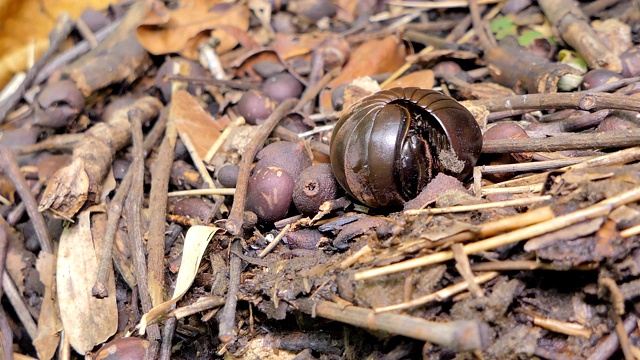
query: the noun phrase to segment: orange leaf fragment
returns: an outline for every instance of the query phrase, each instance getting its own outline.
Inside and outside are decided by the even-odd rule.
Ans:
[[[199,0],[195,1],[180,2],[176,9],[170,10],[163,6],[161,2],[155,2],[155,6],[151,8],[145,19],[137,28],[137,38],[144,48],[153,54],[177,53],[196,61],[198,54],[198,45],[212,36],[219,40],[220,44],[216,47],[217,53],[224,53],[235,47],[238,43],[234,37],[222,29],[226,26],[233,26],[244,31],[248,30],[250,12],[246,6],[238,4],[223,4],[216,0]]]
[[[340,75],[333,79],[327,87],[332,90],[326,90],[321,93],[320,102],[321,111],[329,111],[331,108],[331,91],[342,84],[348,83],[357,78],[366,76],[370,76],[394,71],[405,63],[405,57],[407,54],[407,50],[402,40],[397,35],[392,35],[382,39],[365,42],[353,51],[349,60]]]
[[[171,109],[178,132],[187,134],[192,141],[199,156],[203,158],[221,134],[221,125],[207,112],[202,107],[192,95],[185,91],[178,91],[173,95],[172,100]]]

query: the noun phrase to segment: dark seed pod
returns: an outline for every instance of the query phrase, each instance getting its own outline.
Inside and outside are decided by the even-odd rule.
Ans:
[[[259,90],[248,90],[241,98],[237,105],[239,113],[243,116],[248,123],[254,125],[262,123],[273,111],[276,107],[276,103],[263,91]]]
[[[303,84],[295,77],[286,71],[269,78],[264,82],[263,89],[270,98],[279,103],[289,98],[298,98],[301,94],[303,90]]]
[[[302,249],[313,250],[317,249],[317,245],[321,238],[322,238],[322,234],[316,229],[302,229],[290,232],[285,235],[285,239],[287,244],[290,249]]]
[[[442,172],[462,180],[470,174],[481,153],[482,135],[479,126],[470,112],[455,100],[436,91],[416,88],[395,88],[374,93],[350,108],[348,112],[340,118],[334,129],[331,144],[331,165],[337,180],[346,191],[361,202],[371,207],[396,206],[414,198],[437,173]]]
[[[635,46],[621,54],[620,57],[623,67],[621,74],[624,78],[634,77],[640,75],[640,46]]]
[[[297,179],[294,187],[293,196],[293,201],[297,209],[305,215],[313,215],[318,211],[320,206],[326,201],[338,198],[339,188],[329,164],[316,164],[305,169]]]
[[[254,71],[259,75],[264,78],[268,78],[284,72],[287,69],[281,63],[274,61],[264,61],[255,63],[253,66]]]
[[[35,123],[39,125],[54,128],[60,128],[69,125],[78,115],[83,110],[85,105],[85,101],[84,97],[74,82],[70,80],[63,80],[48,85],[38,94],[35,109],[36,119]]]
[[[234,164],[229,164],[224,166],[223,166],[218,170],[217,177],[221,185],[227,188],[233,188],[236,186],[239,170],[239,166]]]
[[[313,122],[300,113],[291,113],[286,115],[284,119],[280,122],[280,126],[297,134],[311,130],[313,127]]]
[[[295,181],[304,169],[312,165],[311,159],[305,148],[299,144],[287,141],[277,141],[266,146],[256,154],[257,163],[254,169],[254,172],[260,169],[270,167],[280,167]]]
[[[144,358],[150,345],[149,341],[140,338],[132,337],[123,337],[111,341],[105,344],[99,349],[94,358],[94,359],[109,360],[140,359]]]
[[[176,201],[172,207],[172,213],[176,215],[187,217],[194,219],[198,219],[202,221],[206,221],[210,220],[213,215],[212,212],[212,204],[208,202],[201,198],[191,197]]]
[[[278,221],[285,217],[292,202],[292,196],[294,183],[292,178],[282,168],[274,167],[267,167],[256,171],[253,176],[249,179],[247,193],[247,199],[246,210],[254,212],[257,216],[260,222],[266,223]]]
[[[331,17],[335,15],[339,7],[329,0],[291,0],[288,5],[287,10],[312,23],[314,23],[325,17]]]
[[[621,75],[606,69],[595,69],[590,71],[585,74],[583,80],[582,85],[584,89],[589,89],[604,85],[619,80],[623,77]]]

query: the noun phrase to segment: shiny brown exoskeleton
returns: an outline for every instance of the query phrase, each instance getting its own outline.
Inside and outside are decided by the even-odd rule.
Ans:
[[[414,88],[394,88],[372,94],[353,106],[339,120],[334,129],[331,142],[331,165],[338,182],[349,194],[370,207],[396,206],[414,198],[438,172],[443,172],[462,180],[470,174],[481,153],[482,143],[481,131],[473,116],[467,109],[452,98],[433,90]]]

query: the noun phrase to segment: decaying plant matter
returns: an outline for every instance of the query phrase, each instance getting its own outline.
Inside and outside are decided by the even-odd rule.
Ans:
[[[77,21],[63,16],[51,34],[51,47],[17,85],[9,85],[0,99],[0,296],[0,352],[5,358],[38,357],[145,359],[241,358],[250,359],[519,359],[638,358],[640,353],[640,245],[640,10],[636,1],[375,1],[365,0],[139,1],[116,3],[103,11],[87,10]]]

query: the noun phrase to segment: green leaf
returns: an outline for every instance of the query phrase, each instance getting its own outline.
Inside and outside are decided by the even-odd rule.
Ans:
[[[538,31],[529,29],[530,30],[526,30],[518,37],[518,41],[521,46],[525,47],[531,44],[534,40],[542,38],[545,38],[543,34]]]
[[[509,35],[517,35],[517,27],[511,18],[507,16],[508,17],[501,17],[497,18],[490,23],[491,30],[494,34],[496,39],[500,40]]]

